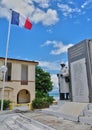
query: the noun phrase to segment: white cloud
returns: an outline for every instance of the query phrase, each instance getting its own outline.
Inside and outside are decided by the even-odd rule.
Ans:
[[[50,54],[57,55],[64,53],[66,53],[68,48],[74,45],[72,44],[65,45],[60,41],[49,41],[49,40],[45,42],[42,46],[42,47],[46,46],[53,45],[53,48],[57,48],[52,50],[51,50]]]
[[[1,0],[1,5],[6,9],[8,10],[6,11],[5,11],[7,15],[7,17],[5,18],[7,18],[9,14],[8,13],[10,12],[9,9],[12,9],[26,16],[31,16],[32,14],[35,10],[35,8],[32,2],[29,4],[29,1],[25,0],[17,0],[19,1],[14,0],[10,0],[6,1],[7,0]],[[2,9],[2,7],[0,10],[1,13]],[[3,11],[2,14],[3,16]]]
[[[46,70],[58,70],[59,72],[60,68],[59,62],[54,62],[42,61],[37,61],[39,62],[39,66],[42,67],[46,68]]]
[[[57,88],[59,88],[58,83],[58,78],[56,74],[51,74],[51,80],[53,83],[54,89]]]
[[[44,70],[49,72],[50,71],[60,71],[60,67],[61,69],[60,64],[62,61],[57,60],[59,61],[52,61],[54,62],[47,61],[35,60],[37,63],[38,61],[38,66],[39,66],[44,69]],[[24,58],[20,56],[14,57],[16,59],[26,60],[30,61],[30,59],[26,57]],[[35,59],[32,60],[31,58],[31,61],[35,61],[33,60]],[[66,63],[67,63],[67,62],[66,61]]]
[[[80,13],[82,11],[78,8],[71,8],[69,5],[65,4],[60,4],[58,3],[57,5],[62,12],[64,16],[71,16],[72,13]]]
[[[49,0],[32,0],[39,4],[40,7],[44,8],[48,8],[49,6]]]
[[[86,0],[81,6],[81,8],[85,8],[85,6],[90,5],[88,4],[92,3],[92,0]]]
[[[67,65],[65,66],[68,66],[68,61],[64,61],[64,59],[61,60],[63,61],[58,60],[60,61],[55,61],[51,62],[47,61],[43,61],[39,60],[40,61],[37,60],[35,61],[38,61],[39,65],[38,63],[38,65],[43,68],[47,71],[58,71],[59,74],[61,68],[60,63],[63,62]]]
[[[68,3],[71,5],[75,5],[74,1],[69,1]]]
[[[4,18],[2,17],[9,19],[10,19],[10,11],[6,8],[0,8],[0,17],[1,17]]]
[[[56,10],[48,9],[47,12],[42,11],[41,9],[37,8],[35,11],[33,16],[32,19],[35,23],[42,22],[43,25],[50,25],[54,24],[59,20],[57,14]]]
[[[44,25],[50,25],[54,24],[59,20],[57,12],[58,11],[48,8],[46,12],[43,10],[39,8],[36,7],[38,6],[35,7],[34,1],[40,5],[42,5],[46,7],[50,6],[49,5],[48,3],[50,2],[48,0],[44,2],[41,0],[17,0],[19,1],[13,0],[7,0],[9,1],[5,0],[1,0],[1,6],[5,8],[5,10],[3,13],[3,8],[0,8],[0,17],[5,17],[9,19],[10,15],[9,13],[9,9],[12,9],[30,18],[32,22],[36,23],[40,22]]]
[[[59,62],[55,62],[41,61],[37,61],[39,62],[39,66],[43,68],[47,68],[45,70],[49,71],[53,70],[60,71],[60,67],[61,69],[60,64]],[[51,76],[51,81],[53,82],[54,90],[57,88],[57,90],[59,86],[58,85],[58,79],[57,74],[50,74]]]

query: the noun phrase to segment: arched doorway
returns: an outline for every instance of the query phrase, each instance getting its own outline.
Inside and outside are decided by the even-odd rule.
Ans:
[[[21,89],[17,95],[17,102],[18,104],[25,103],[29,103],[30,101],[30,94],[28,90],[24,89],[22,91]]]

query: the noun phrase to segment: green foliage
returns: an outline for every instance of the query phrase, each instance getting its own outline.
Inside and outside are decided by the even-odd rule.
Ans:
[[[36,94],[36,98],[42,98],[42,100],[45,100],[50,104],[48,105],[52,104],[53,100],[54,100],[53,96],[49,96],[49,94],[48,93],[44,93],[41,91],[37,91]]]
[[[36,69],[36,97],[32,102],[32,106],[34,109],[38,109],[45,108],[49,107],[50,103],[51,105],[53,101],[54,100],[52,96],[51,98],[48,93],[50,91],[54,88],[53,87],[51,80],[51,77],[49,73],[44,71],[44,70],[37,66]]]
[[[38,89],[36,92],[36,98],[41,98],[49,96],[48,95],[48,93],[44,93],[41,89],[40,92]]]
[[[50,96],[43,98],[36,98],[32,101],[32,105],[33,109],[38,109],[45,108],[49,107],[49,106],[53,101],[53,97],[48,97]]]
[[[53,86],[51,81],[51,77],[49,73],[44,71],[44,70],[37,66],[36,69],[36,90],[41,91],[44,93],[47,93],[53,89]]]
[[[42,108],[42,103],[43,105],[42,100],[41,98],[35,98],[32,102],[32,106],[35,110],[35,108],[38,109]]]
[[[47,98],[47,102],[49,103],[50,106],[52,104],[54,100],[53,96],[48,96]]]
[[[9,108],[9,104],[12,102],[9,100],[4,100],[3,106],[3,110],[7,110],[5,109]],[[1,107],[1,99],[0,101],[0,109]]]

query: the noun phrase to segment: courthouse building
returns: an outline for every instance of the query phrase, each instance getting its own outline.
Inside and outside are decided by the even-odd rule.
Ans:
[[[6,80],[5,84],[4,95],[4,99],[10,100],[15,103],[21,104],[22,103],[27,103],[32,102],[32,101],[35,97],[35,68],[38,63],[38,62],[33,61],[21,60],[8,58],[7,62],[7,66],[8,70],[7,71],[5,80]],[[3,76],[1,72],[0,73],[0,98],[1,100],[2,84]],[[4,63],[5,59],[2,57],[0,57],[0,67],[5,64]]]

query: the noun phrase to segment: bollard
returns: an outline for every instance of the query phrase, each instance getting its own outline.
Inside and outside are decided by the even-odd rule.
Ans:
[[[32,110],[33,110],[32,103],[27,104],[29,105],[29,109]]]
[[[11,102],[9,105],[9,109],[12,110],[13,108],[13,104]]]

